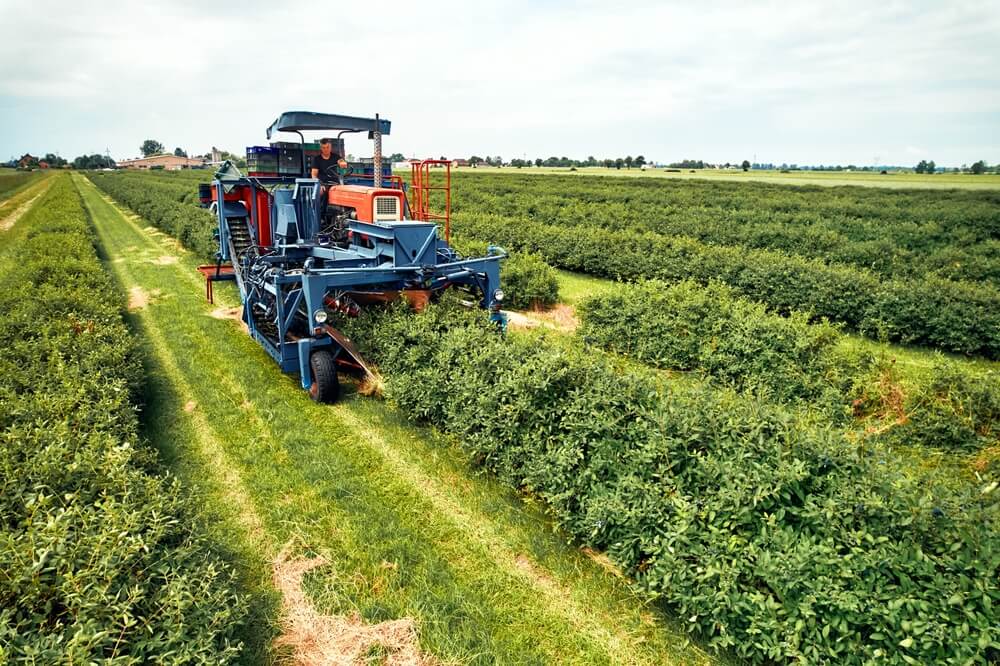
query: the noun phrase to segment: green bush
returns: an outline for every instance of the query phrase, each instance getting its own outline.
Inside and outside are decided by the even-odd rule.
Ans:
[[[645,281],[635,284],[623,284],[613,292],[590,297],[578,306],[582,324],[578,332],[584,340],[658,368],[700,371],[741,391],[751,390],[768,399],[806,402],[811,409],[822,409],[834,423],[848,427],[860,427],[866,439],[876,439],[888,445],[926,446],[953,451],[971,451],[995,445],[1000,435],[1000,381],[995,372],[978,372],[942,358],[927,372],[903,380],[890,360],[877,358],[868,352],[846,351],[841,345],[842,335],[827,323],[811,323],[798,312],[785,317],[768,312],[764,306],[738,297],[733,289],[714,281],[705,286],[689,281],[670,284],[659,281]],[[841,418],[853,413],[859,420],[855,424]]]
[[[515,252],[501,266],[501,284],[505,293],[505,307],[516,309],[538,309],[552,306],[559,301],[559,286],[556,271],[538,255],[528,252]]]
[[[540,255],[530,252],[512,252],[508,258],[502,261],[500,275],[502,288],[505,293],[504,307],[512,309],[536,309],[550,307],[559,301],[559,283],[556,271],[543,260]],[[464,256],[484,256],[487,252],[487,242],[452,237],[452,246]]]
[[[903,385],[893,364],[883,363],[879,373],[868,376],[858,383],[856,408],[865,416],[872,413],[880,415],[884,425],[876,429],[877,437],[886,444],[895,446],[916,444],[957,451],[972,451],[998,445],[1000,441],[1000,376],[994,371],[976,371],[967,369],[952,361],[943,358],[937,360],[925,375],[911,385]]]
[[[127,207],[158,228],[174,237],[204,260],[213,261],[219,246],[213,235],[217,227],[216,217],[207,210],[191,204],[197,195],[197,184],[193,181],[186,183],[182,180],[164,180],[166,176],[147,174],[125,173],[88,172],[87,176],[94,184],[121,204]]]
[[[581,229],[596,227],[622,235],[649,232],[664,236],[686,236],[706,244],[751,249],[769,249],[873,271],[884,278],[916,279],[932,272],[941,277],[958,280],[987,281],[1000,288],[1000,196],[995,191],[941,190],[907,190],[860,187],[794,186],[762,182],[742,183],[719,181],[609,178],[549,175],[544,180],[518,174],[465,174],[453,175],[453,200],[457,217],[500,210],[513,226],[528,221]]]
[[[79,195],[68,176],[58,176],[50,190],[26,216],[0,258],[0,391],[0,662],[77,663],[228,662],[239,653],[234,632],[247,612],[245,599],[236,592],[232,573],[196,528],[197,514],[174,480],[157,474],[155,455],[139,441],[135,400],[143,378],[135,340],[121,318],[122,297],[98,261]]]
[[[544,500],[559,523],[583,544],[601,549],[687,623],[688,629],[754,663],[963,663],[985,659],[986,650],[1000,648],[997,611],[1000,597],[999,491],[989,491],[991,478],[975,484],[937,476],[934,471],[914,469],[879,445],[854,446],[836,432],[772,406],[723,390],[699,388],[657,390],[658,381],[639,373],[621,374],[597,354],[546,342],[544,336],[498,336],[476,315],[434,306],[418,317],[397,310],[343,323],[349,335],[366,343],[365,353],[387,373],[387,396],[407,413],[452,433],[474,461],[494,471],[507,483]]]
[[[830,350],[839,340],[838,330],[827,324],[810,324],[806,316],[796,313],[786,318],[767,312],[763,305],[737,297],[733,289],[716,282],[704,286],[691,281],[669,284],[659,281],[645,281],[635,285],[623,284],[615,291],[587,298],[578,308],[582,323],[579,333],[585,339],[657,367],[685,370],[700,370],[726,381],[738,389],[761,389],[780,400],[799,398],[813,399],[830,386],[830,374],[837,369]]]
[[[864,269],[834,265],[776,251],[714,246],[684,237],[668,237],[646,232],[624,233],[595,228],[576,228],[526,221],[513,221],[497,215],[467,215],[456,218],[455,228],[468,237],[487,238],[512,250],[526,249],[537,252],[554,266],[616,279],[632,280],[655,278],[670,281],[692,279],[703,284],[715,279],[733,288],[743,297],[762,302],[783,315],[796,310],[846,325],[873,336],[884,334],[891,340],[911,344],[924,344],[956,352],[1000,358],[1000,291],[993,287],[945,280],[932,277],[909,280],[884,280]]]

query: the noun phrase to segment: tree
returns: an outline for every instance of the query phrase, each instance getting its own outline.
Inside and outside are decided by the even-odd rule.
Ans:
[[[142,144],[140,149],[144,157],[148,157],[152,155],[160,154],[164,152],[164,148],[163,144],[153,139],[147,139]]]
[[[971,172],[976,175],[979,175],[984,173],[986,169],[986,164],[982,159],[972,164],[971,168]]]
[[[915,173],[922,174],[927,171],[927,164],[926,160],[921,160],[914,168]]]
[[[174,156],[182,157],[187,158],[188,156],[187,152],[181,148],[180,147],[176,147],[173,152]]]
[[[401,162],[406,160],[406,157],[401,153],[397,152],[391,154],[388,158],[389,163]]]
[[[227,151],[223,150],[218,152],[221,160],[225,161],[228,160],[234,164],[240,169],[247,169],[247,163],[244,157],[239,155],[233,154]],[[352,161],[352,156],[348,155],[347,160]]]
[[[476,155],[472,155],[469,159],[469,162],[471,166],[475,167],[484,161],[482,157]]]
[[[536,167],[540,167],[543,166],[544,161],[540,158],[536,158],[534,162]]]
[[[82,155],[75,158],[72,163],[73,169],[88,169],[111,168],[116,167],[115,163],[111,158],[104,155],[95,154],[89,155]]]
[[[631,169],[634,161],[633,157],[630,155],[623,159],[627,169]]]
[[[68,164],[66,160],[53,153],[47,153],[42,159],[42,161],[46,162],[50,167],[55,168],[60,168],[65,166]]]
[[[933,160],[926,162],[926,165],[927,173],[931,174],[935,173],[936,166],[934,161]]]
[[[616,169],[620,170],[624,164],[624,160],[621,158],[616,158],[614,164]]]
[[[702,169],[706,167],[705,163],[701,160],[685,159],[679,162],[674,162],[667,165],[671,168],[700,169]]]
[[[634,163],[638,168],[642,168],[647,162],[644,156],[640,155],[634,159]]]
[[[750,162],[747,160],[743,160],[742,164],[741,165],[743,171],[746,172],[750,169]]]

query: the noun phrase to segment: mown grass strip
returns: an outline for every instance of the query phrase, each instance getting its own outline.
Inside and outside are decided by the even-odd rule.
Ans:
[[[0,174],[0,212],[9,204],[9,200],[24,189],[28,187],[33,183],[52,174],[48,172],[38,172],[26,173],[17,172],[8,174]]]
[[[22,189],[8,199],[0,202],[0,249],[6,245],[8,233],[23,216],[38,202],[41,197],[49,188],[54,181],[53,177],[42,177],[32,180]]]
[[[331,409],[313,404],[231,321],[213,319],[199,288],[191,286],[192,260],[182,256],[175,264],[154,261],[168,247],[120,215],[88,185],[81,185],[113,268],[124,286],[145,288],[153,298],[136,315],[150,329],[157,329],[155,357],[167,356],[187,385],[183,391],[216,434],[202,442],[220,448],[235,469],[265,529],[267,554],[293,538],[324,554],[334,564],[307,577],[307,588],[323,612],[358,613],[369,623],[408,616],[417,617],[423,649],[439,657],[472,663],[704,663],[709,660],[668,627],[661,613],[646,606],[624,583],[562,541],[538,510],[524,509],[516,497],[491,480],[473,477],[456,458],[454,446],[426,431],[414,432],[382,405],[362,399]]]

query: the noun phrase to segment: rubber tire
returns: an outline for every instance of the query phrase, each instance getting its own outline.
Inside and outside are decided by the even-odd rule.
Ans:
[[[309,390],[311,398],[318,403],[330,404],[336,402],[340,394],[340,388],[336,365],[333,355],[327,351],[318,351],[311,354],[310,363],[313,380]]]

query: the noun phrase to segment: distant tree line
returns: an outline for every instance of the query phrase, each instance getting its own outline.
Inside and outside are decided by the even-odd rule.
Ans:
[[[642,155],[599,159],[591,155],[584,159],[573,159],[565,156],[529,159],[516,158],[506,161],[500,155],[483,157],[473,154],[467,161],[473,167],[480,165],[500,167],[560,167],[564,168],[597,167],[620,169],[642,168],[651,163]],[[887,169],[898,170],[904,167],[887,166],[827,165],[810,165],[761,163],[745,161],[739,162],[712,163],[699,159],[684,159],[666,164],[666,168],[681,169],[714,169],[718,168],[750,170],[815,171],[883,171]],[[46,153],[42,158],[30,157],[24,165],[19,164],[20,160],[13,158],[1,166],[14,167],[39,168],[43,162],[48,168],[62,168],[71,167],[77,169],[115,168],[114,160],[105,155],[95,154],[77,156],[71,163],[54,153]],[[912,168],[918,174],[943,172],[981,174],[990,172],[1000,174],[1000,164],[990,165],[983,160],[953,168],[938,167],[933,160],[922,160]],[[139,148],[146,157],[165,153],[165,145],[155,139],[146,139]],[[230,160],[242,168],[246,166],[245,157],[225,151],[219,151],[221,160]],[[402,153],[396,152],[387,157],[390,162],[401,162],[407,159]],[[188,152],[177,146],[171,154],[182,157],[188,157]],[[212,155],[206,154],[195,158],[210,159]]]
[[[644,156],[600,159],[590,156],[584,160],[552,156],[547,158],[525,159],[517,158],[506,161],[500,156],[481,157],[473,154],[467,161],[472,166],[483,165],[487,166],[532,167],[600,167],[620,169],[642,168],[650,163]],[[861,166],[853,164],[841,165],[812,165],[760,163],[747,160],[740,162],[709,162],[699,159],[684,159],[666,164],[666,168],[683,169],[724,169],[802,171],[821,171],[838,172],[849,171],[874,172],[905,169],[907,167],[878,165]],[[951,168],[938,167],[934,161],[921,160],[912,170],[917,173],[930,173],[943,172],[981,174],[991,172],[1000,174],[1000,164],[990,166],[983,159],[972,164]],[[391,157],[392,161],[402,161],[406,159],[400,152]]]
[[[991,171],[1000,175],[1000,164],[990,166],[983,160],[979,160],[970,165],[964,164],[959,168],[938,168],[933,160],[930,161],[922,160],[913,168],[916,173],[927,173],[931,174],[938,171],[955,173],[959,172],[980,175]]]
[[[72,163],[73,169],[92,169],[115,168],[115,161],[111,158],[105,155],[97,154],[82,155],[75,158]]]
[[[533,159],[523,158],[516,158],[506,161],[500,156],[488,156],[484,158],[474,154],[467,160],[471,166],[484,165],[488,166],[535,167],[594,167],[603,166],[607,168],[641,168],[649,162],[641,155],[634,157],[630,155],[625,157],[599,159],[591,155],[583,160],[554,156]]]

